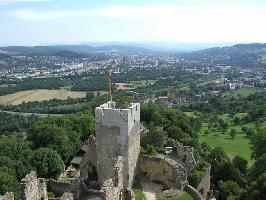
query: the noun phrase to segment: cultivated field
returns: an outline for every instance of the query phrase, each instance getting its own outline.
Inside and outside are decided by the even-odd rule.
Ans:
[[[126,83],[115,83],[115,84],[117,88],[117,89],[122,90],[132,90],[135,88],[131,85]]]
[[[20,104],[24,101],[25,102],[40,101],[54,99],[54,98],[59,99],[67,99],[68,97],[73,98],[83,98],[86,96],[86,92],[81,92],[71,91],[64,89],[49,90],[41,89],[36,89],[38,90],[33,90],[23,91],[17,92],[13,94],[3,95],[5,96],[0,96],[0,104],[4,104],[5,105],[9,104],[16,105]]]
[[[237,97],[238,95],[241,96],[247,97],[248,95],[253,94],[257,92],[262,92],[263,90],[264,89],[259,89],[253,88],[255,89],[249,88],[244,88],[242,89],[234,90],[224,93],[224,96],[228,96]]]

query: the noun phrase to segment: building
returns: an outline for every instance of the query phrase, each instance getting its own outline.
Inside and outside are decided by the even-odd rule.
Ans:
[[[124,157],[123,166],[124,164],[123,176],[124,184],[124,188],[130,188],[133,182],[137,166],[137,162],[139,153],[140,145],[140,103],[121,104],[110,101],[95,108],[96,132],[96,141],[97,163],[97,167],[98,181],[101,185],[107,180],[113,177],[114,172],[113,171],[114,167],[117,162],[118,156]]]

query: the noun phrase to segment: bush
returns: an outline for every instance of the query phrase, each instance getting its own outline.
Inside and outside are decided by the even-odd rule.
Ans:
[[[199,184],[202,178],[204,173],[201,171],[195,170],[193,170],[189,172],[187,178],[190,185],[196,188]]]

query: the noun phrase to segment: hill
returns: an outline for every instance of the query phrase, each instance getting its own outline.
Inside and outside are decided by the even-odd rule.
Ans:
[[[235,66],[240,67],[266,67],[266,43],[254,43],[252,44],[238,44],[233,46],[223,47],[218,47],[197,51],[190,53],[185,53],[178,56],[183,57],[188,59],[192,59],[209,64],[215,64],[217,65],[222,64]]]
[[[0,50],[25,55],[51,55],[49,56],[55,55],[72,56],[74,55],[76,57],[83,56],[83,57],[90,54],[101,53],[114,52],[112,53],[134,54],[145,54],[152,53],[156,52],[145,48],[133,46],[117,45],[98,46],[78,45],[56,45],[54,46],[34,46],[30,47],[26,46],[16,46],[0,47]]]

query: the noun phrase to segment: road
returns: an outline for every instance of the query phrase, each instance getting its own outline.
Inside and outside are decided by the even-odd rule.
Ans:
[[[39,117],[43,117],[42,118],[51,116],[52,117],[59,117],[64,115],[62,114],[46,114],[36,113],[32,113],[16,112],[10,111],[0,110],[0,112],[11,114],[15,115],[26,116],[34,115]]]

